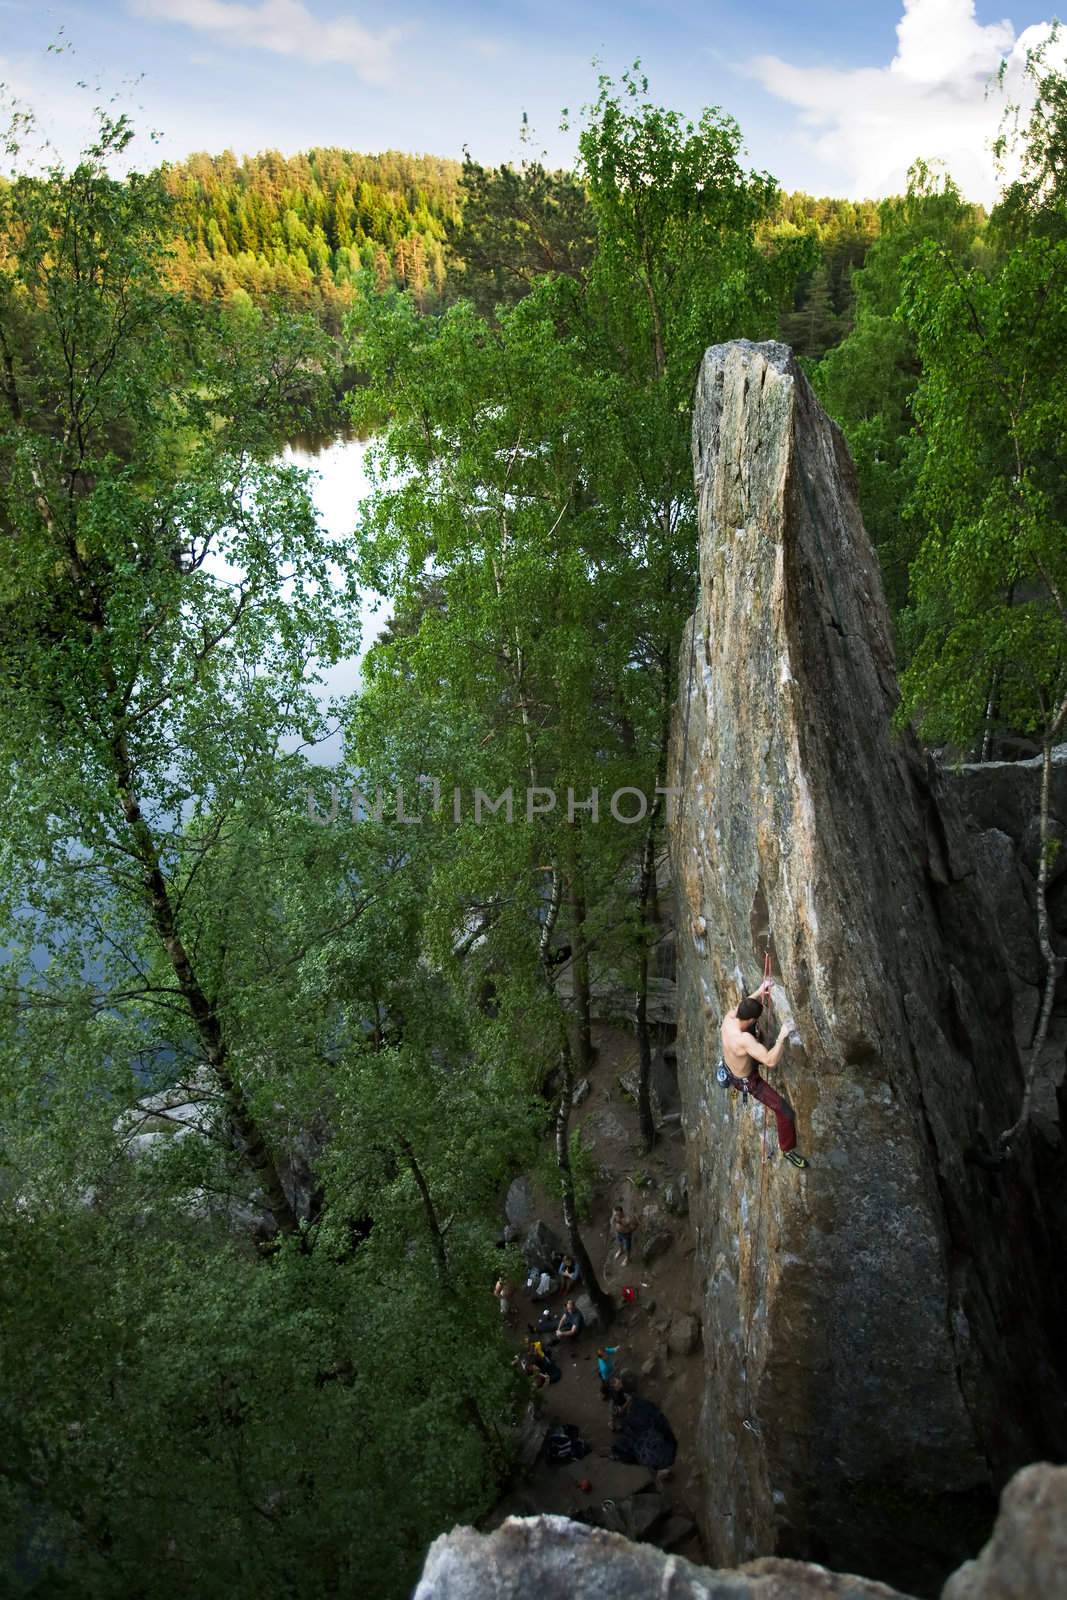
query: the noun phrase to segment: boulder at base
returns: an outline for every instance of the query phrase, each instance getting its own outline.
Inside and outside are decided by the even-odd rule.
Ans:
[[[509,1518],[490,1535],[462,1526],[434,1541],[412,1600],[646,1600],[655,1595],[673,1600],[909,1600],[908,1596],[877,1581],[827,1570],[823,1565],[764,1557],[732,1570],[711,1570],[623,1536],[558,1516]],[[947,1582],[941,1600],[1067,1600],[1067,1469],[1040,1464],[1024,1469],[1007,1487],[992,1538],[977,1560],[968,1562]]]
[[[540,1267],[551,1269],[554,1257],[562,1253],[562,1246],[556,1233],[545,1223],[539,1219],[530,1227],[522,1244],[521,1252],[524,1260],[529,1268]]]

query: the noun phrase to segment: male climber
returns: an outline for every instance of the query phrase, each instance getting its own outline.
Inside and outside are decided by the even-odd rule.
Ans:
[[[721,1028],[722,1060],[719,1067],[726,1069],[728,1086],[736,1090],[745,1091],[775,1114],[781,1156],[799,1169],[807,1169],[809,1162],[796,1151],[795,1116],[790,1107],[760,1076],[759,1065],[774,1069],[780,1060],[789,1031],[789,1023],[783,1024],[773,1048],[767,1049],[755,1035],[756,1024],[763,1011],[762,996],[770,992],[770,982],[766,979],[759,989],[727,1014]]]

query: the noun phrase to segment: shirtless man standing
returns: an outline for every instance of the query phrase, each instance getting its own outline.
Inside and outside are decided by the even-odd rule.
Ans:
[[[809,1162],[796,1151],[795,1117],[790,1107],[760,1076],[759,1065],[774,1069],[780,1060],[789,1031],[789,1023],[783,1024],[773,1048],[767,1049],[755,1035],[756,1025],[763,1009],[762,996],[770,991],[767,982],[727,1014],[721,1029],[722,1060],[719,1067],[726,1069],[728,1086],[739,1091],[745,1091],[775,1114],[780,1150],[783,1157],[799,1169],[807,1169]]]

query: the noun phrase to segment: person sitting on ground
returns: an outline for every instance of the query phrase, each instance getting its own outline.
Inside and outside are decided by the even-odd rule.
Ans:
[[[731,1089],[749,1094],[774,1114],[776,1119],[780,1152],[783,1158],[799,1169],[806,1169],[810,1163],[795,1149],[797,1141],[795,1115],[784,1099],[764,1081],[759,1072],[760,1064],[770,1070],[778,1065],[790,1030],[790,1023],[783,1023],[774,1046],[768,1049],[755,1034],[763,1008],[762,997],[770,992],[770,980],[765,980],[758,990],[743,1000],[726,1015],[721,1027],[722,1058],[718,1066],[727,1073],[726,1083]]]
[[[537,1339],[529,1339],[527,1343],[528,1357],[530,1364],[538,1371],[544,1374],[548,1383],[556,1383],[561,1379],[562,1375],[561,1369],[546,1351],[541,1341]]]
[[[575,1287],[581,1280],[581,1267],[571,1255],[564,1255],[561,1260],[558,1271],[561,1287],[568,1292]]]
[[[568,1299],[563,1313],[557,1327],[557,1338],[563,1340],[574,1341],[584,1328],[584,1318],[573,1299]]]
[[[637,1225],[636,1219],[624,1210],[623,1205],[616,1205],[612,1212],[610,1225],[615,1237],[617,1245],[615,1260],[625,1266],[629,1264],[633,1238]]]
[[[514,1362],[531,1381],[535,1390],[541,1389],[547,1386],[550,1380],[547,1370],[537,1362],[538,1361],[528,1352],[514,1358]]]
[[[538,1336],[544,1336],[555,1337],[558,1320],[558,1312],[546,1304],[541,1309],[536,1324],[528,1324],[529,1331]]]
[[[612,1392],[610,1384],[614,1371],[614,1362],[612,1358],[622,1348],[621,1346],[599,1348],[596,1353],[602,1400],[607,1401],[611,1396]]]

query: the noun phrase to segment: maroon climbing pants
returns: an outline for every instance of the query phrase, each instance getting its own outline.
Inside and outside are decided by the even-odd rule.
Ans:
[[[784,1154],[792,1150],[796,1144],[795,1116],[792,1110],[779,1094],[762,1079],[756,1067],[746,1080],[732,1079],[732,1086],[739,1090],[746,1085],[751,1096],[775,1115],[780,1152]]]

